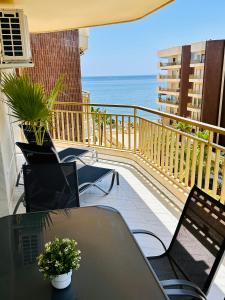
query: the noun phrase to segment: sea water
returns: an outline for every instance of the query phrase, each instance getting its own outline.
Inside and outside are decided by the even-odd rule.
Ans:
[[[155,109],[159,109],[159,105],[156,103],[157,95],[157,88],[158,84],[157,79],[155,75],[143,76],[107,76],[85,77],[82,78],[82,90],[90,92],[91,103],[108,104],[116,104],[135,105],[142,106]],[[106,108],[107,112],[117,113],[119,114],[132,112],[127,109],[121,108]],[[145,116],[148,114],[139,112],[139,115]]]

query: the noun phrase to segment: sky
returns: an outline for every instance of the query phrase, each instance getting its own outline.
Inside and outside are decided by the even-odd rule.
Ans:
[[[157,51],[163,49],[204,40],[215,39],[225,39],[225,0],[176,0],[175,2],[138,21],[120,24],[96,27],[90,28],[89,47],[87,51],[81,58],[81,64],[82,76],[129,75],[148,75],[157,74]]]

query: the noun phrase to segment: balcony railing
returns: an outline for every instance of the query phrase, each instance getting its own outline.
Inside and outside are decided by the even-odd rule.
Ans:
[[[78,110],[66,110],[64,101],[61,106],[65,109],[60,109],[60,103],[57,104],[57,108],[54,112],[52,123],[53,126],[52,133],[54,140],[61,142],[72,143],[79,143],[83,145],[104,148],[110,150],[119,151],[121,155],[128,154],[140,159],[152,168],[156,170],[154,174],[158,173],[169,179],[168,181],[187,190],[195,184],[221,201],[225,202],[225,160],[224,162],[225,147],[222,146],[215,142],[218,136],[225,136],[225,129],[173,115],[152,109],[136,106],[100,104],[88,104],[74,103],[74,108],[81,106]],[[190,128],[190,126],[198,132],[206,129],[208,133],[207,140],[189,130],[185,132],[184,127]],[[181,126],[180,130],[170,125],[174,122],[180,122],[186,126]],[[96,107],[100,108],[101,112],[95,110]],[[71,102],[69,102],[67,107],[71,108]]]
[[[189,108],[196,109],[200,110],[201,108],[201,103],[196,104],[190,103],[188,103],[187,106]]]
[[[199,75],[191,74],[190,73],[189,79],[203,80],[203,77]]]
[[[179,61],[174,61],[172,62],[160,62],[159,65],[161,67],[173,66],[177,66],[181,65],[181,62]]]
[[[168,75],[160,75],[162,74],[158,75],[158,79],[167,80],[180,80],[180,78],[176,76]]]
[[[179,93],[180,89],[178,88],[172,88],[162,87],[158,87],[158,91],[161,92],[166,92]]]
[[[204,59],[194,59],[192,60],[191,60],[190,64],[204,64]]]
[[[168,98],[162,99],[163,98],[158,98],[158,103],[162,104],[166,104],[177,105],[175,106],[179,105],[179,101],[177,100],[172,99]]]
[[[197,90],[189,89],[188,92],[188,94],[193,95],[196,97],[201,98],[202,96],[202,92]]]

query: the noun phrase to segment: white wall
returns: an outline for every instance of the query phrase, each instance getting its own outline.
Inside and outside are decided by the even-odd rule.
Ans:
[[[13,127],[16,126],[12,124],[12,119],[9,115],[8,108],[6,104],[1,101],[5,98],[0,91],[0,100],[1,98],[0,105],[0,216],[8,215],[11,211],[11,207],[12,201],[15,185],[17,175],[17,171],[15,149],[14,132]]]

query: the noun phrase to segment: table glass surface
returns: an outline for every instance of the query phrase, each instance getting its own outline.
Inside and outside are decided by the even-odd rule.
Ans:
[[[111,208],[98,206],[55,211],[8,216],[0,219],[0,300],[7,300],[78,300],[156,300],[167,299],[158,281],[122,217],[119,212]],[[73,272],[71,285],[63,290],[57,290],[52,287],[49,281],[43,279],[42,275],[38,270],[36,258],[42,251],[45,243],[54,239],[55,237],[76,239],[78,246],[82,253],[82,257],[80,269]]]

